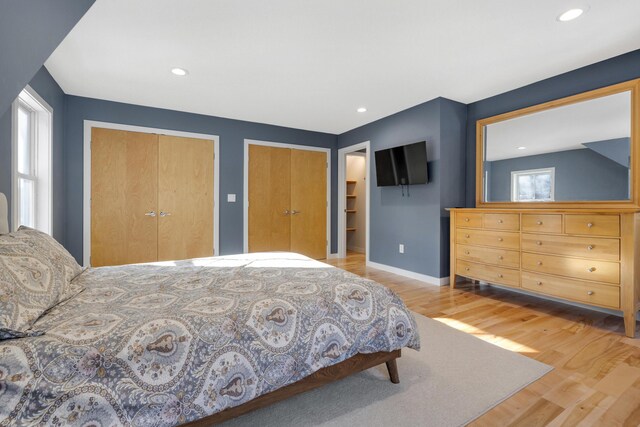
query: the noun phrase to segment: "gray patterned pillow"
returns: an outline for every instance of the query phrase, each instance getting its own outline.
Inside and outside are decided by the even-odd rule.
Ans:
[[[69,253],[51,237],[44,233],[22,226],[17,232],[0,236],[0,339],[21,337],[40,333],[29,329],[42,314],[55,305],[77,294],[83,289],[70,281],[83,271]]]

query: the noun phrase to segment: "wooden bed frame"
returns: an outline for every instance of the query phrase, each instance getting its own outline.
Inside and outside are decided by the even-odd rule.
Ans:
[[[224,410],[218,413],[184,424],[184,426],[195,427],[203,427],[218,424],[246,413],[272,404],[290,397],[338,380],[381,364],[386,363],[391,382],[398,385],[399,381],[396,359],[401,356],[401,349],[390,352],[380,352],[368,354],[358,354],[337,364],[321,369],[299,381],[258,397],[244,404]]]

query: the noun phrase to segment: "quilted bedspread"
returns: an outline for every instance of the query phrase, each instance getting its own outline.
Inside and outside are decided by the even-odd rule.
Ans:
[[[0,341],[0,425],[117,425],[172,426],[200,418],[246,402],[256,397],[297,381],[324,367],[335,364],[356,354],[395,350],[404,347],[420,349],[415,320],[401,300],[389,289],[377,283],[299,255],[287,253],[264,253],[189,260],[185,261],[88,269],[75,279],[86,290],[55,307],[36,322],[35,328],[46,331],[44,335]]]

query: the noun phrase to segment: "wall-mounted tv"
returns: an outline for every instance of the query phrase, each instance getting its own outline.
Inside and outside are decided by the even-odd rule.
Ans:
[[[426,146],[426,141],[422,141],[415,143],[391,148],[383,150],[376,151],[375,155],[377,186],[390,186],[407,185],[424,184],[428,182],[428,164]]]

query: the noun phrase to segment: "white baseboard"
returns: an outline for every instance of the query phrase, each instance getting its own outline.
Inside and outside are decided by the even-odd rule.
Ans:
[[[450,277],[438,278],[406,270],[391,266],[370,261],[366,261],[366,266],[385,271],[406,277],[420,281],[431,285],[442,286],[448,285],[450,281]]]
[[[338,258],[338,254],[336,253],[329,253],[327,257],[327,259],[336,259]]]

